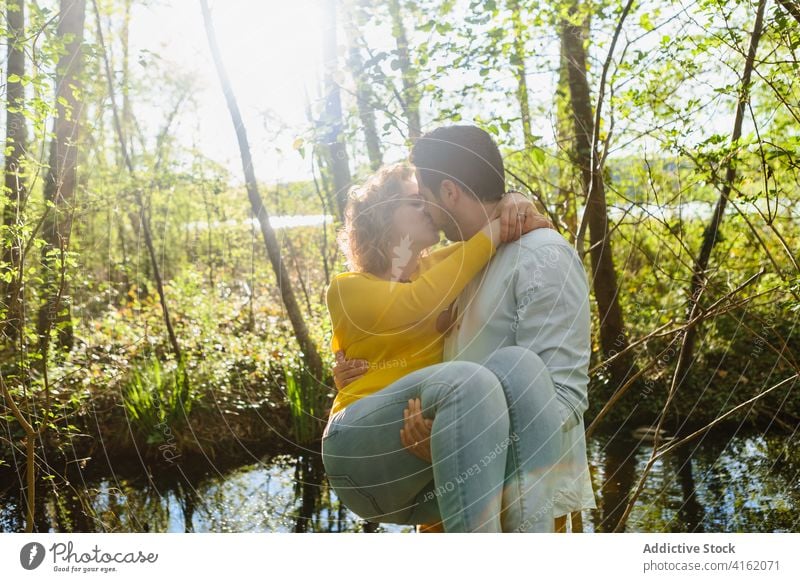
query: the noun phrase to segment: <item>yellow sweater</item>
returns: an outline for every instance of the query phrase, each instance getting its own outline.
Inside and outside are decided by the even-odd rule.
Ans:
[[[441,362],[444,336],[436,328],[437,318],[461,292],[466,285],[489,261],[495,250],[490,238],[480,231],[468,241],[449,245],[422,258],[416,272],[408,283],[388,281],[368,273],[346,272],[335,276],[327,291],[327,304],[333,327],[332,351],[344,350],[347,359],[365,359],[370,365],[366,374],[338,392],[330,412],[334,414],[358,399],[382,389],[411,372]]]

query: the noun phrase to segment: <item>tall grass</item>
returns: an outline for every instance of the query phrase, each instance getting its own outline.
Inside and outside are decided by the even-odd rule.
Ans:
[[[174,427],[185,422],[191,409],[193,397],[187,375],[185,363],[181,360],[174,368],[165,369],[157,358],[152,357],[134,368],[128,382],[123,389],[123,401],[129,421],[134,425],[135,430],[145,436],[147,444],[159,444],[165,442]]]
[[[285,368],[284,373],[286,384],[286,394],[290,408],[294,440],[299,444],[310,444],[321,436],[325,421],[327,400],[327,387],[313,376],[303,365],[296,368]]]

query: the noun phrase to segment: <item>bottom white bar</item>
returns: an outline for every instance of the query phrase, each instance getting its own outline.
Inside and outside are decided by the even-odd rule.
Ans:
[[[755,580],[800,580],[800,534],[438,534],[339,534],[0,534],[0,570],[3,580],[39,580],[90,579],[139,582],[150,577],[179,576],[181,580],[211,580],[234,575],[256,575],[264,579],[323,576],[328,569],[337,579],[428,580],[438,575],[454,581],[454,575],[470,580],[497,580],[504,576],[521,575],[530,580],[544,580],[543,576],[595,579],[605,574],[620,580],[710,580],[728,578]]]

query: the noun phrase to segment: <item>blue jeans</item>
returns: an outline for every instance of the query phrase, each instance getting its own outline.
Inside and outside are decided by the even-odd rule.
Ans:
[[[362,518],[377,522],[408,524],[442,521],[446,532],[553,531],[553,490],[549,472],[559,459],[561,417],[552,382],[541,359],[531,351],[514,346],[498,350],[484,365],[459,361],[447,362],[410,373],[382,390],[354,402],[330,418],[322,439],[323,461],[332,487],[344,504]],[[432,419],[431,449],[432,463],[421,460],[404,449],[400,440],[404,409],[412,398],[421,398],[424,417]]]

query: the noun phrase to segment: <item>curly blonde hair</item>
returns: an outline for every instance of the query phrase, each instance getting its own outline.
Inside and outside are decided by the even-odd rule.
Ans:
[[[413,177],[413,170],[407,163],[397,163],[382,167],[362,184],[351,189],[345,212],[345,223],[338,236],[339,245],[346,257],[349,269],[355,271],[381,274],[391,267],[391,257],[389,253],[390,239],[392,231],[392,216],[403,196],[403,183]]]

